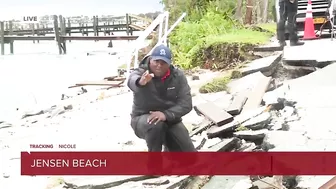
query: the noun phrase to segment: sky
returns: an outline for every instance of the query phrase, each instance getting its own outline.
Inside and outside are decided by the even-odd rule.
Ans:
[[[53,14],[66,16],[93,15],[123,15],[127,13],[133,13],[133,14],[150,12],[161,11],[163,10],[163,5],[160,4],[160,0],[0,0],[0,20],[16,19],[20,19],[24,16],[32,16],[53,15]]]

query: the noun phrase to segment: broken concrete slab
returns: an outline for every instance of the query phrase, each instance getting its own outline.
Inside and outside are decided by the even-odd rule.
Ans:
[[[216,137],[217,137],[228,132],[234,132],[234,131],[240,124],[240,123],[236,121],[233,121],[225,125],[218,127],[220,126],[214,126],[210,127],[207,131],[207,135],[209,139]]]
[[[208,139],[205,144],[204,147],[205,148],[210,148],[215,145],[221,142],[223,140],[219,138],[211,138],[213,139]]]
[[[234,96],[232,101],[228,108],[226,110],[229,114],[234,115],[238,115],[241,111],[243,108],[243,107],[247,100],[247,94],[244,92],[240,92],[242,93],[239,93],[235,95]]]
[[[241,144],[240,148],[239,148],[235,151],[240,152],[250,152],[256,149],[257,147],[254,142],[247,142],[243,139],[242,141],[241,139]]]
[[[245,189],[253,187],[250,179],[248,176],[213,176],[208,183],[207,183],[201,188],[204,189],[217,189],[221,188],[226,189]]]
[[[262,129],[264,130],[251,131],[253,130],[241,131],[235,132],[234,135],[235,137],[240,138],[246,140],[256,140],[263,139],[268,131],[267,129]]]
[[[157,186],[169,184],[171,182],[166,178],[160,178],[156,179],[151,179],[147,181],[142,183],[142,185],[147,186]]]
[[[255,130],[262,129],[266,128],[267,124],[270,123],[271,119],[272,118],[270,113],[268,112],[263,112],[263,113],[249,120],[242,124],[243,126],[249,129]]]
[[[218,98],[212,102],[217,106],[222,109],[227,111],[228,108],[232,102],[233,98],[234,99],[233,95],[229,94],[224,94],[222,97]]]
[[[322,189],[322,186],[334,177],[335,176],[297,176],[296,178],[297,184],[297,188],[314,189],[318,189],[316,188]]]
[[[195,129],[190,132],[189,135],[191,137],[198,134],[202,132],[211,126],[214,125],[212,122],[206,119],[204,119],[201,123],[197,125]]]
[[[274,70],[273,68],[278,64],[281,59],[282,55],[282,53],[278,53],[278,54],[271,56],[266,57],[258,59],[255,60],[250,63],[246,64],[245,67],[240,69],[241,74],[244,76],[245,76],[252,73],[259,72],[259,71],[263,73],[266,76],[270,76],[273,74]]]
[[[276,149],[280,151],[283,149],[283,151],[288,151],[285,149],[290,149],[291,146],[294,151],[295,149],[299,150],[306,146],[308,141],[308,139],[302,132],[282,131],[271,131],[267,132],[264,138],[263,142],[261,146],[264,150],[269,151],[275,151],[270,149]],[[308,149],[308,147],[304,149]]]
[[[306,41],[304,46],[299,46],[285,47],[283,51],[284,52],[283,61],[288,62],[299,61],[303,62],[304,61],[311,61],[322,62],[335,61],[336,59],[336,54],[332,50],[336,48],[336,44],[328,38],[329,39],[325,39]]]
[[[240,139],[234,137],[234,138],[227,139],[223,139],[220,143],[218,143],[211,147],[207,149],[203,149],[199,151],[204,151],[217,152],[230,151],[234,149],[240,147],[238,146]]]
[[[254,51],[264,52],[268,52],[281,51],[284,49],[278,45],[274,45],[276,44],[272,45],[265,45],[254,47]]]
[[[256,73],[251,74],[235,80],[233,80],[229,83],[227,84],[228,88],[228,91],[232,94],[236,94],[240,92],[247,91],[249,91],[257,86],[257,83],[262,79],[266,77],[260,72],[256,72]]]
[[[217,126],[221,126],[232,121],[233,120],[233,116],[227,113],[226,111],[222,110],[212,102],[207,102],[209,103],[205,103],[195,106],[194,107],[195,111],[198,112],[206,117],[210,120],[214,122]]]
[[[190,189],[201,188],[204,184],[208,182],[211,176],[207,175],[205,176],[194,176],[192,180],[185,186],[182,187],[185,189]],[[181,186],[180,188],[182,188]]]
[[[253,109],[260,107],[262,100],[266,90],[267,90],[269,85],[272,78],[270,77],[263,77],[258,81],[256,86],[252,89],[248,96],[247,102],[246,102],[242,111],[243,112],[248,110]]]
[[[227,132],[234,132],[237,127],[238,127],[245,122],[261,114],[265,111],[266,107],[261,107],[256,109],[247,111],[246,112],[236,116],[235,118],[234,116],[234,120],[227,124],[219,127],[217,126],[212,126],[207,132],[208,137],[211,138],[217,137]]]

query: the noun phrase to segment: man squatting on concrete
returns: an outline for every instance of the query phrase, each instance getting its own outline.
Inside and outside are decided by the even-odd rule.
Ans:
[[[164,45],[160,45],[153,49],[151,55],[146,57],[140,62],[139,67],[130,74],[128,81],[128,87],[132,90],[134,95],[133,100],[133,104],[131,116],[131,124],[136,136],[146,141],[149,152],[162,152],[162,146],[165,146],[165,150],[179,152],[193,152],[197,151],[194,146],[187,130],[182,121],[182,117],[192,110],[192,99],[189,86],[186,78],[183,72],[171,64],[172,53],[170,49]]]

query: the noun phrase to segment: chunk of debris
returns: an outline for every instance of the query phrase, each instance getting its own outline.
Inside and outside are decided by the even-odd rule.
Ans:
[[[192,75],[192,80],[199,80],[200,79],[199,75]]]
[[[277,180],[275,179],[277,178],[271,177],[267,177],[263,178],[259,180],[253,182],[253,186],[257,186],[258,188],[259,189],[275,189],[273,188],[280,189],[285,189],[285,188],[282,184],[282,183],[279,184]]]
[[[182,188],[186,189],[190,189],[201,188],[209,181],[211,176],[205,175],[207,176],[194,176],[190,182],[184,187]]]
[[[267,129],[263,129],[263,130],[252,131],[252,130],[243,131],[239,131],[234,133],[234,136],[240,138],[240,139],[249,140],[257,140],[262,139],[266,136],[265,135],[268,131]]]
[[[234,121],[231,122],[223,126],[217,127],[219,126],[213,126],[209,128],[211,129],[207,130],[207,132],[208,138],[212,138],[217,137],[223,134],[230,132],[234,132],[235,130],[240,124],[239,122],[234,120]]]
[[[250,178],[247,176],[213,176],[208,183],[207,183],[201,188],[204,189],[243,189],[247,189],[252,187],[252,184]],[[242,183],[246,183],[246,185],[244,184]],[[238,187],[239,186],[241,187]],[[245,187],[246,186],[248,187]]]
[[[244,92],[240,93],[239,93],[233,97],[233,100],[229,106],[226,110],[229,114],[234,115],[238,115],[241,111],[243,107],[247,100],[247,94]]]
[[[227,139],[223,139],[220,143],[218,143],[211,147],[207,149],[201,150],[202,151],[218,152],[223,151],[230,151],[240,146],[238,146],[240,140],[239,139],[234,137],[234,138]]]
[[[201,149],[205,144],[207,140],[205,137],[197,135],[195,135],[192,137],[192,141],[197,150]]]
[[[210,148],[215,145],[221,142],[223,140],[219,138],[211,138],[213,139],[208,139],[205,144],[204,147],[205,148]]]
[[[1,122],[0,125],[0,129],[8,128],[14,126],[12,124],[5,122]]]
[[[213,103],[211,102],[207,102],[209,103],[205,103],[195,106],[194,108],[196,112],[198,112],[206,117],[210,120],[214,122],[217,126],[221,126],[232,121],[233,120],[233,116],[227,113],[226,111],[222,110]]]
[[[241,144],[240,148],[239,148],[235,151],[240,152],[250,152],[256,149],[257,147],[254,142],[247,142],[243,139],[241,142]]]
[[[150,179],[153,181],[147,181],[142,183],[142,185],[147,186],[157,186],[169,184],[170,182],[168,179],[164,178],[160,178],[156,179]]]
[[[36,110],[38,111],[33,111],[25,113],[22,117],[22,119],[32,116],[34,116],[44,114],[44,111],[42,110]]]
[[[262,129],[266,127],[269,122],[270,124],[271,118],[271,114],[268,112],[263,112],[263,113],[253,118],[252,118],[244,123],[242,125],[247,128],[254,130]]]
[[[198,134],[202,132],[208,128],[212,125],[214,124],[210,121],[206,119],[204,119],[201,123],[196,126],[196,129],[192,130],[189,134],[190,138],[191,137]]]
[[[236,116],[233,121],[223,126],[218,127],[216,126],[210,127],[210,128],[207,132],[208,137],[211,138],[217,137],[227,132],[234,132],[237,127],[238,127],[245,122],[261,114],[265,111],[266,107],[261,107],[256,109],[247,111],[246,112]]]

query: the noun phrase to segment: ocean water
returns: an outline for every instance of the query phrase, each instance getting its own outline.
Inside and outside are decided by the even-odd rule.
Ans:
[[[31,41],[14,41],[14,55],[9,55],[9,45],[5,44],[5,55],[0,57],[0,121],[12,120],[17,108],[28,109],[33,106],[44,107],[48,108],[61,98],[61,94],[68,90],[68,87],[82,81],[93,80],[100,80],[108,76],[116,75],[118,66],[124,64],[132,58],[128,55],[134,46],[131,41],[113,41],[113,48],[107,48],[108,41],[77,41],[67,42],[67,55],[59,55],[56,41],[40,41],[39,43]],[[117,55],[109,55],[114,51]],[[115,35],[122,35],[120,31]],[[149,43],[144,42],[144,46]]]

